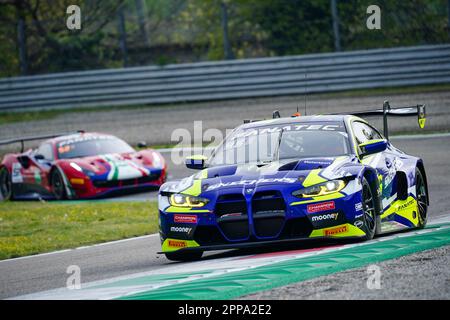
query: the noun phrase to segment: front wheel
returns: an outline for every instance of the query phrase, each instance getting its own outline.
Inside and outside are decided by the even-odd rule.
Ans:
[[[198,260],[202,257],[203,253],[202,251],[184,251],[180,252],[174,251],[176,252],[169,252],[165,253],[165,255],[168,260],[175,261],[180,261],[185,262]]]
[[[58,169],[56,169],[52,171],[50,178],[51,187],[54,195],[57,200],[62,200],[66,199],[66,190],[64,180],[62,176],[62,175]]]
[[[367,180],[364,177],[362,185],[362,194],[363,216],[363,223],[364,223],[363,227],[366,234],[363,240],[371,240],[375,236],[379,223],[379,216],[376,211],[376,199],[372,190]]]
[[[425,180],[421,171],[417,168],[416,169],[416,195],[418,207],[418,228],[424,228],[426,225],[427,221],[428,197],[427,192],[427,188],[425,182]]]
[[[11,175],[6,167],[2,167],[0,170],[0,191],[1,195],[4,200],[12,200],[13,196],[12,187]]]

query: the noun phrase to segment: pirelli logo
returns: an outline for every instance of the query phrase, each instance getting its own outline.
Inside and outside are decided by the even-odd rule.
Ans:
[[[169,240],[168,242],[168,246],[170,247],[183,248],[187,247],[187,245],[186,241]]]
[[[325,229],[324,232],[325,236],[331,236],[342,233],[348,232],[348,228],[345,224],[344,226],[334,227],[336,228]]]

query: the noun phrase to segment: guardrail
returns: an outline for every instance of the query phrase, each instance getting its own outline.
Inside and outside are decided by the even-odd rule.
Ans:
[[[335,91],[368,88],[429,84],[450,83],[450,45],[424,46],[317,54],[295,56],[170,65],[162,67],[152,66],[62,73],[36,76],[19,77],[0,79],[0,110],[23,111],[33,109],[65,109],[77,107],[112,106],[143,104],[154,104],[284,95]]]

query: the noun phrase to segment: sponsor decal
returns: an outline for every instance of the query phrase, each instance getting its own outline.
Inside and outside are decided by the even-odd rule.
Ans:
[[[403,165],[403,163],[399,158],[395,157],[392,162],[392,163],[387,164],[388,172],[384,182],[384,187],[385,187],[391,184],[394,178],[396,173]]]
[[[356,220],[354,223],[355,226],[359,228],[361,228],[363,226],[363,222],[360,220]]]
[[[13,163],[12,166],[11,182],[14,183],[23,183],[23,177],[21,173],[21,171],[22,167],[20,163]]]
[[[324,235],[327,236],[331,236],[342,233],[348,232],[348,229],[346,225],[345,225],[337,227],[324,230]]]
[[[331,124],[324,123],[320,124],[294,124],[290,125],[280,126],[267,127],[259,129],[251,129],[245,130],[235,135],[235,137],[245,137],[261,135],[266,134],[280,132],[282,129],[284,132],[293,131],[304,131],[302,130],[311,131],[309,130],[316,131],[345,131],[344,125],[338,124]]]
[[[34,178],[36,183],[39,184],[42,182],[41,175],[41,171],[37,168],[35,168],[34,173]]]
[[[297,179],[293,178],[287,178],[283,177],[285,178],[265,178],[250,180],[243,180],[231,182],[224,183],[222,182],[212,185],[210,185],[207,189],[207,191],[209,191],[224,187],[240,186],[253,185],[260,183],[293,183],[297,182]]]
[[[174,222],[177,223],[189,223],[196,224],[197,222],[197,216],[195,215],[183,215],[175,214],[174,217]]]
[[[363,206],[361,202],[360,203],[356,203],[355,206],[355,211],[361,211],[363,210]]]
[[[313,222],[319,221],[330,220],[337,220],[339,215],[337,214],[339,213],[329,213],[331,214],[326,214],[318,215],[314,216],[311,218]]]
[[[174,226],[170,228],[170,231],[173,232],[185,233],[189,234],[192,230],[192,228],[186,227],[174,227]]]
[[[333,163],[333,161],[318,161],[308,160],[304,160],[303,163],[306,164],[321,165],[325,165],[327,166]]]
[[[168,246],[170,247],[183,248],[187,247],[187,243],[186,241],[178,240],[169,240],[168,242]]]
[[[404,204],[398,206],[397,209],[399,211],[405,210],[406,209],[410,206],[414,204],[415,200],[413,199]]]
[[[310,213],[315,213],[323,211],[334,210],[335,208],[335,202],[333,201],[328,201],[330,202],[326,202],[315,204],[311,204],[307,206],[307,212]]]
[[[63,147],[67,145],[69,145],[80,142],[98,140],[113,140],[113,138],[109,136],[95,135],[76,135],[72,138],[65,140],[58,143],[58,148]]]

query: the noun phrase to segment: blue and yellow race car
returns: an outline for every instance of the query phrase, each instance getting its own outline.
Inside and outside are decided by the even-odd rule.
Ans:
[[[418,116],[420,128],[425,126],[425,105],[392,109],[386,101],[382,109],[339,115],[297,116],[281,119],[276,111],[273,119],[261,121],[249,121],[234,129],[207,159],[204,155],[188,157],[186,161],[187,168],[200,169],[198,173],[180,181],[168,182],[161,186],[159,193],[159,211],[162,252],[171,260],[185,261],[199,259],[204,251],[248,247],[308,239],[341,238],[368,240],[379,234],[410,228],[423,228],[427,221],[427,209],[429,202],[426,171],[422,159],[404,153],[389,142],[387,120],[389,116]],[[384,134],[362,118],[374,115],[384,116]]]

